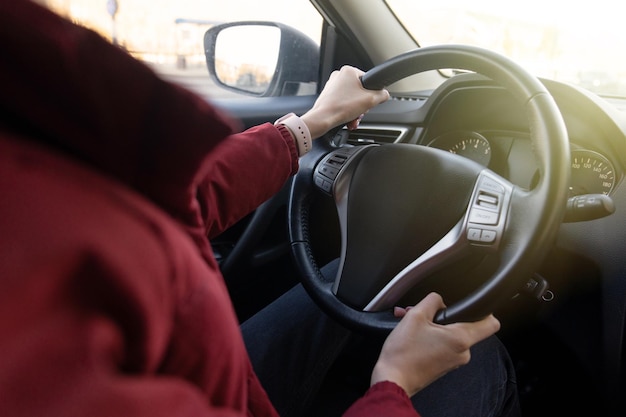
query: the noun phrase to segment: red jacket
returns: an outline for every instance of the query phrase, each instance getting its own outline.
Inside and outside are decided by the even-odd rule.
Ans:
[[[26,0],[0,1],[0,131],[0,408],[2,416],[135,416],[273,416],[277,415],[252,369],[240,333],[239,326],[207,237],[220,233],[278,191],[299,166],[294,143],[286,130],[265,124],[234,135],[235,124],[203,100],[184,90],[161,80],[146,67],[86,29],[75,26]],[[346,416],[416,415],[405,393],[394,383],[382,383],[375,386],[347,412]]]

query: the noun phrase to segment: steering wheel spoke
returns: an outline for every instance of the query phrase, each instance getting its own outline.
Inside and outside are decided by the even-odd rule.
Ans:
[[[377,293],[369,303],[365,306],[364,311],[379,311],[393,307],[407,292],[434,271],[441,269],[457,261],[468,253],[494,252],[498,250],[505,228],[513,187],[508,181],[485,169],[478,176],[465,216],[438,242],[403,269],[389,281],[381,291]],[[342,271],[340,267],[336,283],[340,281]]]

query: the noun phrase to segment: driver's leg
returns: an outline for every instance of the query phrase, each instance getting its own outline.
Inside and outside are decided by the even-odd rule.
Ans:
[[[465,416],[463,417],[507,416],[512,417],[521,415],[514,367],[507,351],[497,337],[493,336],[471,347],[471,359],[468,364],[450,372],[421,391],[412,398],[415,407],[422,417]]]
[[[300,417],[306,415],[328,371],[344,347],[350,335],[349,331],[329,318],[315,305],[301,285],[297,285],[278,299],[242,324],[241,329],[255,371],[281,417],[291,416]]]

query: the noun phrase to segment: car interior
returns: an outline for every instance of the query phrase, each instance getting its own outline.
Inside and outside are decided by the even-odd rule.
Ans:
[[[435,46],[420,48],[381,1],[313,1],[325,18],[319,57],[320,79],[325,79],[332,70],[348,63],[368,71],[363,80],[392,91],[392,99],[368,112],[356,132],[338,128],[316,142],[314,151],[301,160],[301,170],[283,191],[238,226],[213,242],[223,259],[224,273],[231,282],[241,282],[247,273],[268,272],[266,279],[254,282],[257,287],[233,287],[234,298],[244,318],[257,308],[259,290],[267,292],[268,299],[301,280],[325,310],[366,335],[393,327],[383,315],[393,303],[413,303],[433,288],[446,296],[449,320],[468,319],[493,310],[503,323],[499,334],[515,360],[524,415],[624,415],[624,349],[625,311],[624,215],[620,209],[626,196],[622,181],[626,160],[626,120],[618,97],[605,98],[578,86],[545,78],[524,87],[526,71],[512,62],[491,63],[489,51]],[[251,126],[276,118],[288,111],[304,112],[312,102],[308,96],[259,97],[266,111],[256,114],[248,100],[216,100]],[[475,180],[462,190],[458,171],[469,158],[474,180],[485,167],[505,192],[495,192],[500,219],[507,218],[508,223],[476,227],[473,222],[458,224],[459,219],[473,216],[470,202],[494,197],[490,183],[482,188]],[[341,258],[342,273],[328,283],[319,278],[319,266]],[[358,368],[358,345],[345,357],[340,369]],[[444,150],[452,159],[433,157],[419,150]],[[457,243],[467,237],[471,243],[457,254]],[[380,290],[391,278],[395,282],[389,291]],[[258,267],[271,264],[285,269],[278,271]],[[545,94],[551,105],[533,100]],[[287,278],[281,285],[274,284],[277,276]],[[387,148],[386,157],[373,158]],[[469,235],[480,229],[477,240]],[[450,213],[441,213],[442,207],[450,207]]]
[[[604,84],[590,70],[575,83],[537,72],[496,50],[463,42],[423,45],[407,23],[419,2],[371,0],[303,0],[321,20],[321,38],[315,39],[280,19],[281,12],[275,10],[276,20],[243,18],[239,21],[213,22],[202,36],[203,70],[221,93],[205,94],[208,100],[241,120],[243,128],[274,121],[288,112],[306,113],[332,71],[349,64],[364,70],[363,88],[388,88],[392,98],[365,114],[358,129],[350,131],[341,125],[314,141],[313,150],[300,159],[300,171],[270,200],[211,242],[241,321],[245,320],[294,285],[302,283],[323,311],[365,338],[386,334],[397,322],[389,312],[394,305],[413,305],[431,290],[441,292],[448,307],[436,316],[438,323],[473,320],[493,312],[503,323],[499,335],[515,362],[523,416],[626,416],[626,187],[626,96],[621,83]],[[361,346],[351,345],[327,379],[330,389],[348,375],[361,376]],[[522,6],[534,25],[546,17],[540,2]],[[256,49],[271,60],[268,71],[265,63],[245,66]],[[339,266],[337,276],[325,277],[320,268],[334,261]],[[440,29],[451,33],[458,22],[449,15],[449,25]],[[578,55],[586,56],[588,44],[579,43]],[[550,58],[537,53],[535,58],[545,64]],[[563,21],[570,15],[561,2]],[[491,22],[502,22],[484,9]],[[469,14],[478,23],[478,8]]]

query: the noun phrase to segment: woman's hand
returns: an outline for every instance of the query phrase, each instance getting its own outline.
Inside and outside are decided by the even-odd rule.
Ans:
[[[363,87],[360,78],[365,72],[350,66],[344,66],[338,71],[333,72],[312,108],[300,117],[306,124],[313,138],[318,138],[334,127],[347,123],[349,129],[355,129],[364,113],[373,107],[388,100],[390,96],[386,89],[378,90],[368,90]]]
[[[402,319],[398,325],[386,339],[371,377],[371,384],[387,380],[394,382],[400,386],[411,396],[451,370],[468,363],[470,359],[469,347],[495,333],[501,328],[499,322],[492,314],[477,322],[462,322],[445,325],[434,324],[433,319],[437,311],[445,307],[441,295],[432,292],[414,307],[405,309],[397,308],[393,313]]]

